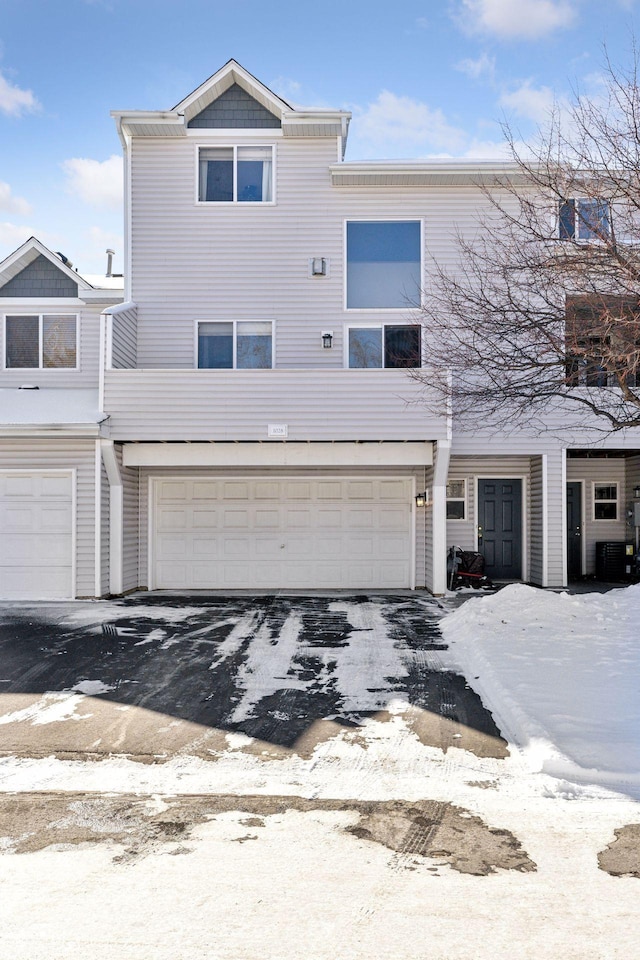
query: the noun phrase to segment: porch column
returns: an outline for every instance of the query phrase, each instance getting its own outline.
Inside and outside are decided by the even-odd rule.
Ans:
[[[543,567],[542,586],[557,587],[567,586],[566,486],[566,448],[559,447],[546,453],[542,456],[543,466]]]
[[[446,531],[446,485],[448,476],[451,447],[451,440],[437,441],[435,448],[433,468],[432,497],[432,569],[433,573],[432,590],[435,595],[445,594],[447,585],[446,564],[446,552],[447,548]]]

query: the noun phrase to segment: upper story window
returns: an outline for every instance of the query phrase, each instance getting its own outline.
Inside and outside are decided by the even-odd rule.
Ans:
[[[269,146],[229,146],[227,147],[201,147],[199,153],[199,188],[198,197],[200,202],[244,202],[265,203],[273,201],[273,148]]]
[[[579,240],[588,241],[605,239],[609,236],[610,228],[610,213],[608,201],[589,198],[585,199],[570,199],[559,203],[559,239],[564,240]]]
[[[420,306],[421,280],[421,221],[348,221],[346,225],[346,280],[347,284],[346,309],[403,309]]]
[[[567,298],[565,335],[566,345],[566,382],[569,387],[616,387],[624,384],[634,388],[640,386],[640,306],[637,301],[628,298],[608,296],[575,296]]]
[[[350,328],[348,332],[348,364],[350,368],[401,368],[421,366],[421,327],[417,324],[407,324],[403,325],[384,325]]]
[[[5,317],[5,368],[46,369],[77,369],[77,317],[73,315],[40,315],[14,315]]]
[[[271,368],[273,364],[273,346],[272,323],[268,321],[230,321],[226,322],[200,322],[197,326],[197,368],[212,369],[248,369]]]

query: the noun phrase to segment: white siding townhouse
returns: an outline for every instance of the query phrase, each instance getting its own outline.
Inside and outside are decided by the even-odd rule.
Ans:
[[[147,589],[427,589],[437,594],[445,591],[447,545],[484,550],[492,576],[556,587],[595,570],[596,542],[634,540],[628,512],[640,474],[640,437],[594,443],[591,436],[471,435],[420,401],[426,388],[408,377],[406,366],[425,366],[417,305],[427,256],[453,259],[452,225],[470,223],[483,198],[477,180],[489,181],[505,167],[457,161],[386,163],[343,161],[350,116],[345,111],[293,109],[232,60],[170,111],[114,113],[125,156],[125,285],[122,291],[86,280],[33,239],[0,265],[0,598],[98,596]]]

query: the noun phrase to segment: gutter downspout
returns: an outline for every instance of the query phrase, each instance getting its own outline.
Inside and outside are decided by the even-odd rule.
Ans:
[[[432,591],[434,595],[444,595],[447,588],[446,561],[446,485],[448,476],[451,448],[451,439],[436,441],[435,450],[432,490],[432,572]]]
[[[110,495],[109,500],[110,511],[109,524],[109,590],[111,594],[121,595],[124,591],[123,580],[124,512],[123,483],[119,465],[115,452],[115,446],[112,440],[103,439],[100,441],[102,457],[107,475]]]

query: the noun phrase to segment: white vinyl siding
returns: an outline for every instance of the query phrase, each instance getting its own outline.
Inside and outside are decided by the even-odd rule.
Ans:
[[[567,480],[582,480],[584,489],[583,535],[585,540],[586,567],[585,574],[589,576],[595,575],[595,543],[601,541],[623,541],[634,538],[633,528],[627,528],[624,512],[623,504],[619,502],[617,520],[594,520],[594,486],[609,486],[613,483],[617,484],[619,494],[625,490],[625,474],[626,460],[621,457],[594,457],[592,458],[567,458]]]

